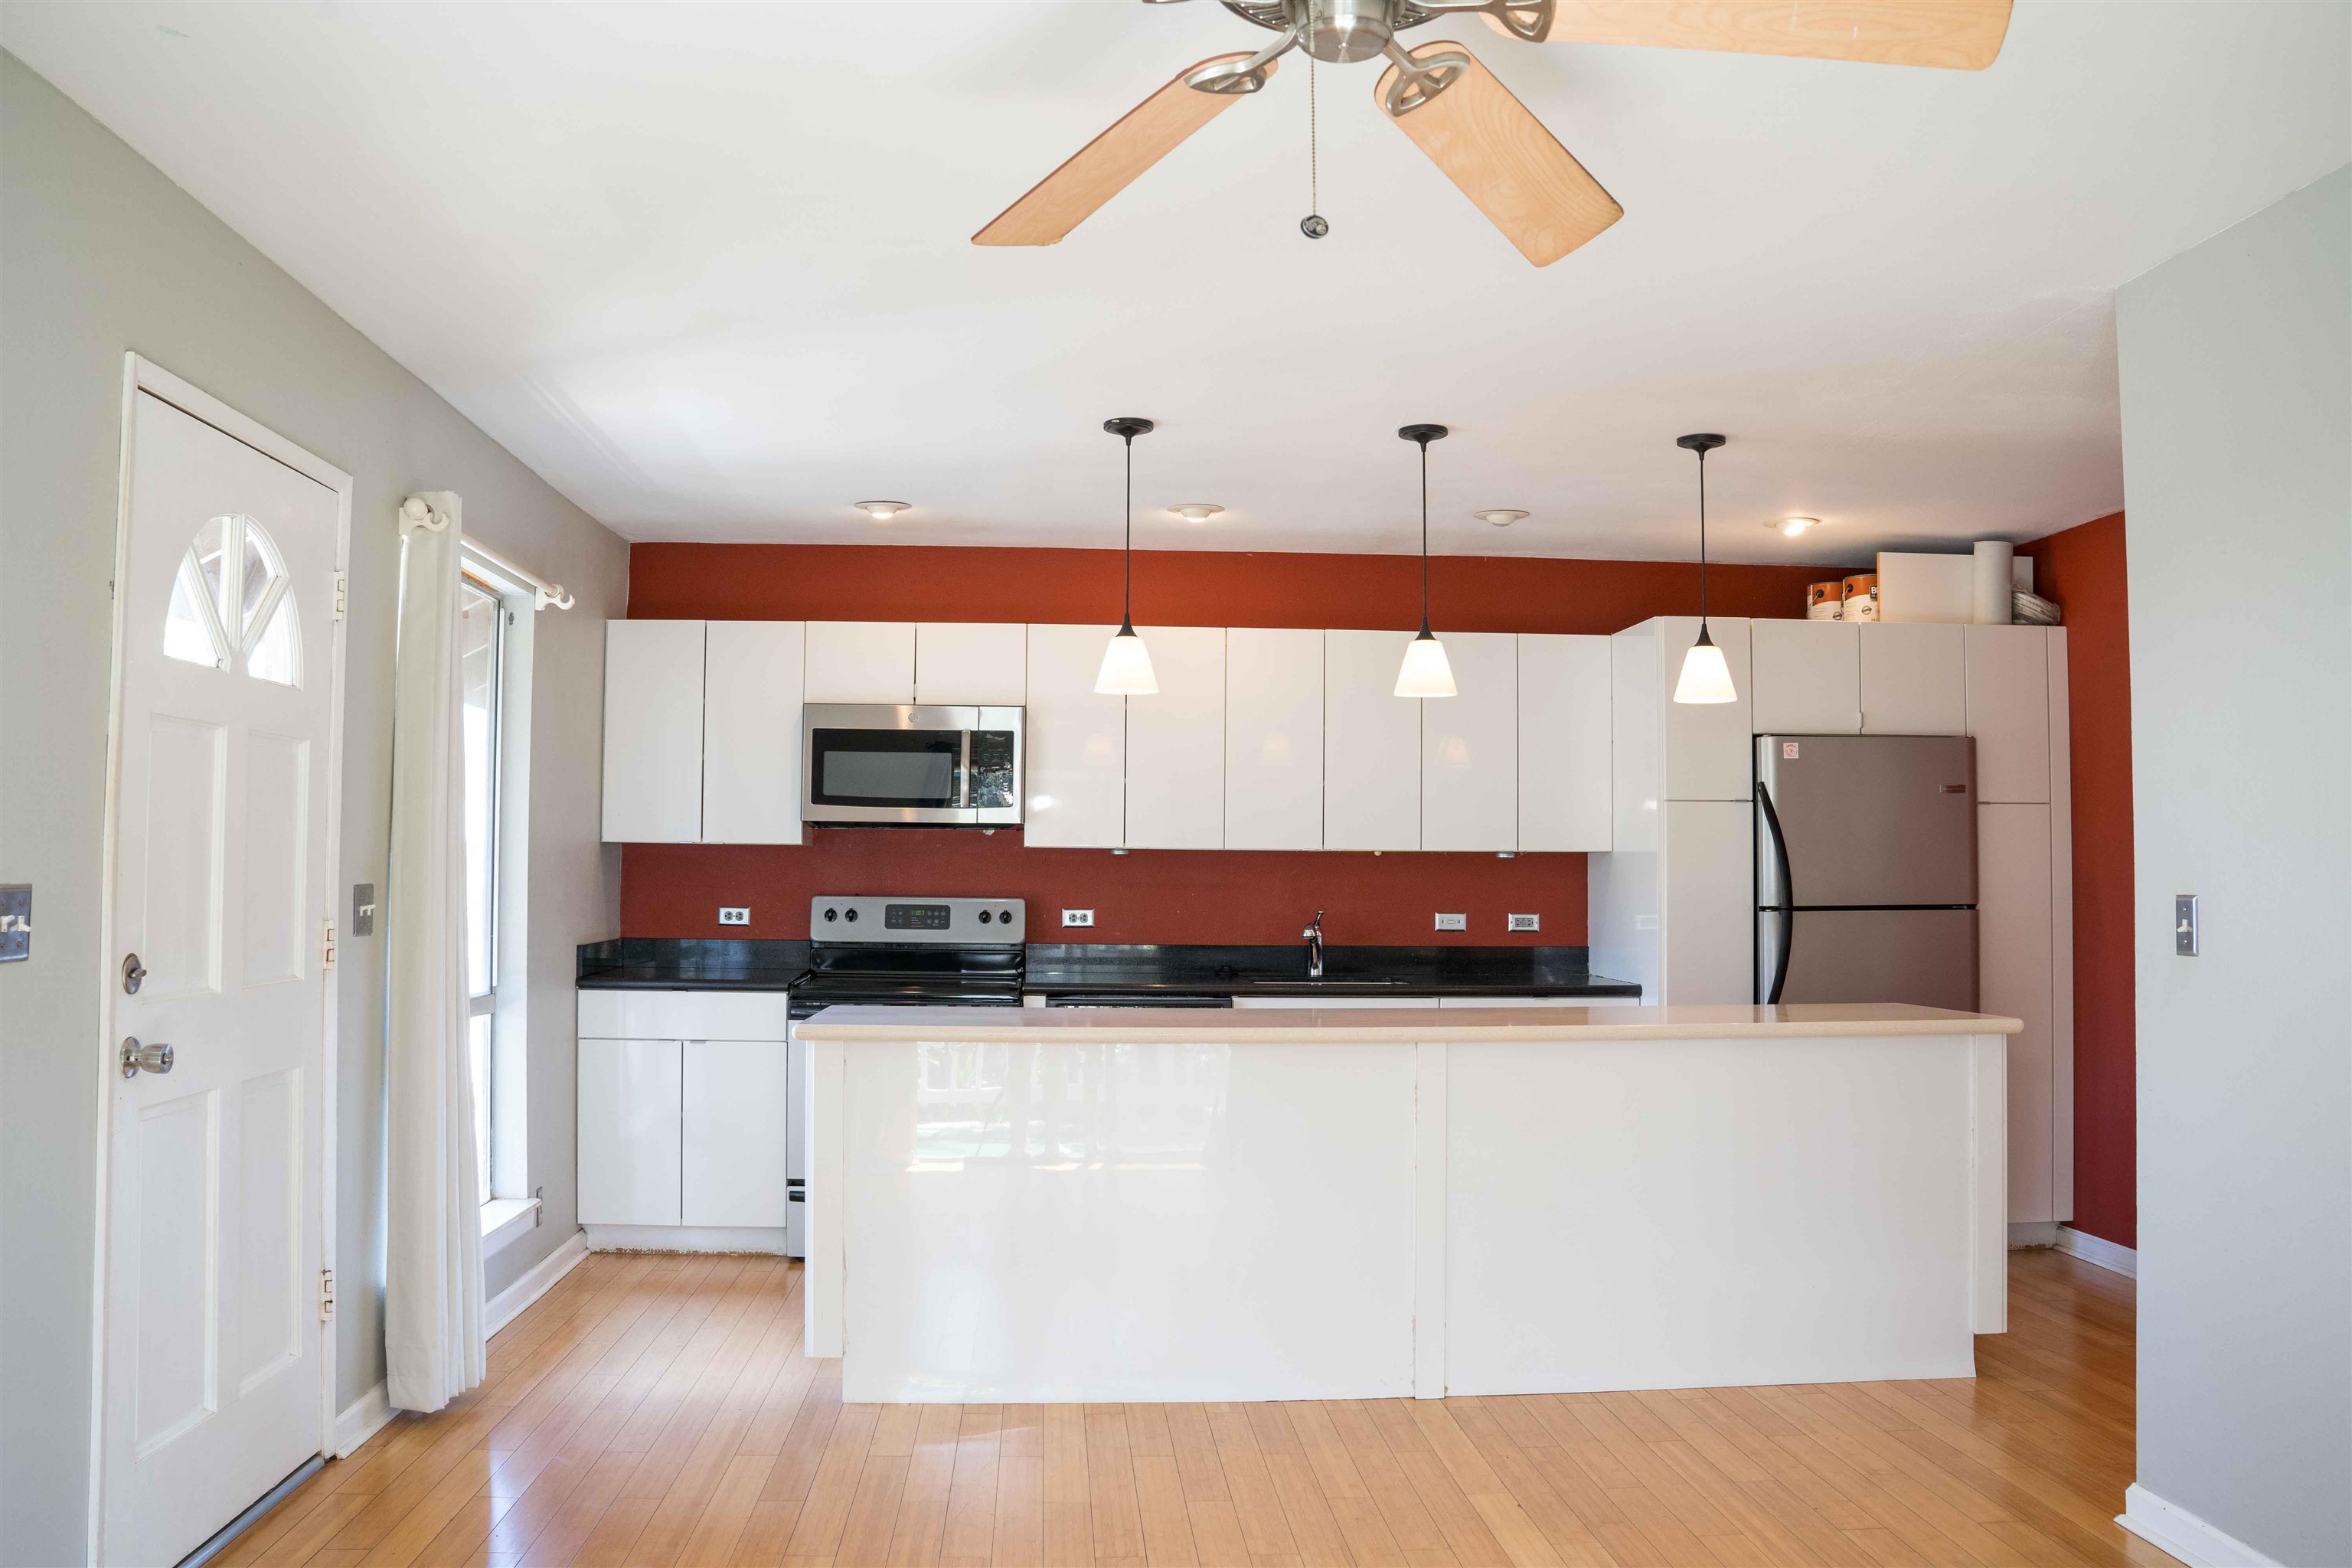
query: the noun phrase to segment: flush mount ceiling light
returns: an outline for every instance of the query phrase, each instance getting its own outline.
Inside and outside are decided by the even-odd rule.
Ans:
[[[1707,452],[1727,444],[1721,434],[1689,434],[1678,438],[1676,445],[1696,453],[1698,458],[1701,624],[1695,644],[1687,650],[1673,699],[1678,704],[1722,704],[1736,701],[1736,692],[1724,654],[1713,642],[1707,627],[1705,482],[1705,462]]]
[[[1429,443],[1449,434],[1446,426],[1416,423],[1399,428],[1399,437],[1415,442],[1420,448],[1422,493],[1422,577],[1423,616],[1419,634],[1408,644],[1393,694],[1402,698],[1427,699],[1452,698],[1458,693],[1443,645],[1432,633],[1428,611],[1428,542],[1427,451]]]
[[[1131,614],[1132,560],[1132,442],[1136,436],[1151,432],[1155,426],[1151,420],[1124,416],[1105,421],[1104,429],[1121,437],[1125,451],[1126,473],[1125,509],[1123,515],[1125,578],[1122,623],[1108,645],[1094,689],[1099,694],[1133,696],[1156,694],[1159,687],[1147,648],[1133,626]]]
[[[1811,529],[1821,525],[1821,520],[1813,517],[1793,516],[1779,520],[1767,521],[1764,526],[1790,538],[1800,536]]]
[[[1224,510],[1221,504],[1197,503],[1181,503],[1171,506],[1167,510],[1191,522],[1202,522]]]
[[[864,500],[853,504],[855,508],[864,512],[875,521],[887,521],[911,509],[910,503],[895,500]]]
[[[1528,510],[1515,509],[1487,509],[1475,511],[1471,515],[1496,527],[1507,527],[1531,515]]]

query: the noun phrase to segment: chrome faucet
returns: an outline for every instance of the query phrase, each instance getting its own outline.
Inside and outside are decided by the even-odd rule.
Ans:
[[[1313,921],[1301,933],[1307,943],[1307,978],[1319,979],[1325,975],[1325,944],[1321,926],[1324,911],[1318,910]]]

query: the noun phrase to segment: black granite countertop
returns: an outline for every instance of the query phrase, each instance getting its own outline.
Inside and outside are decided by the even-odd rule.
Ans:
[[[1308,981],[1304,944],[1262,946],[1073,944],[1030,944],[1024,991],[1052,995],[1196,996],[1306,994],[1335,996],[1536,996],[1639,998],[1639,985],[1591,974],[1583,946],[1328,946],[1323,980]]]
[[[577,947],[576,983],[580,988],[749,990],[783,992],[810,970],[809,942],[802,940],[619,938]]]

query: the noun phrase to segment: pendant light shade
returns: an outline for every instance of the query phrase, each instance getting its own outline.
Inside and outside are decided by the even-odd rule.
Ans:
[[[1421,452],[1423,617],[1418,634],[1408,645],[1394,689],[1396,697],[1426,700],[1455,697],[1458,692],[1445,651],[1431,629],[1428,610],[1428,510],[1427,454],[1429,443],[1450,433],[1445,426],[1418,423],[1399,428],[1399,437],[1417,443]]]
[[[1120,627],[1107,647],[1094,689],[1097,694],[1128,696],[1156,695],[1159,689],[1148,649],[1133,626],[1131,612],[1132,566],[1132,443],[1136,436],[1150,432],[1155,426],[1150,419],[1126,416],[1106,420],[1104,429],[1123,438],[1126,462],[1123,615]]]
[[[1701,626],[1696,641],[1686,653],[1672,700],[1678,704],[1726,704],[1738,700],[1727,658],[1713,641],[1706,622],[1706,583],[1705,462],[1707,452],[1727,444],[1721,434],[1689,434],[1676,439],[1679,447],[1696,453],[1699,473],[1699,531],[1701,582]]]

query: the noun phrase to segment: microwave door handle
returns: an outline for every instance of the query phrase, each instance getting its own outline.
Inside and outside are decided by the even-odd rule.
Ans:
[[[968,728],[961,731],[958,772],[958,797],[956,804],[957,809],[970,809],[971,803],[971,756],[972,731]]]

